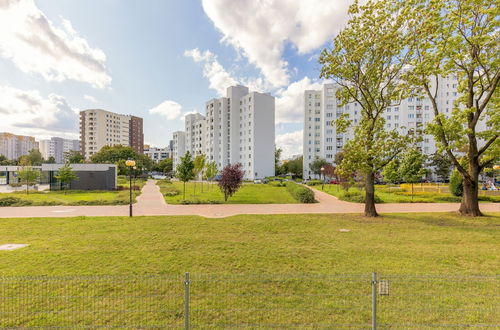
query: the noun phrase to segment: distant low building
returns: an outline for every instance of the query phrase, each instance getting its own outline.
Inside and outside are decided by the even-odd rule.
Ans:
[[[51,157],[54,157],[56,163],[64,163],[64,153],[71,151],[79,151],[80,149],[79,140],[65,139],[57,137],[53,137],[49,140],[41,140],[39,143],[39,150],[45,160]]]
[[[144,152],[145,156],[146,155],[154,161],[156,162],[160,162],[160,161],[168,158],[172,158],[172,154],[169,147],[162,148],[152,147],[145,145]]]
[[[36,142],[34,137],[30,136],[15,135],[15,134],[4,132],[0,132],[0,155],[4,156],[10,160],[15,160],[24,155],[27,155],[31,150],[40,148],[37,141]]]

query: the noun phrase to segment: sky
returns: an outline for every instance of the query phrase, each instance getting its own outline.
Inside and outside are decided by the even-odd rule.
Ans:
[[[183,116],[191,111],[203,112],[205,101],[224,95],[228,86],[241,83],[253,90],[270,93],[276,97],[276,146],[282,148],[284,157],[302,153],[303,93],[305,89],[317,89],[321,87],[319,55],[347,20],[347,10],[350,0],[120,0],[0,0],[0,130],[45,139],[54,136],[78,139],[78,111],[96,108],[143,117],[145,142],[158,147],[166,146],[175,130],[184,130]]]

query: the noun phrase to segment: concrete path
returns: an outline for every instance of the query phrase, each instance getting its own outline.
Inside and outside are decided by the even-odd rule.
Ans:
[[[362,213],[365,205],[341,201],[335,197],[314,188],[315,198],[320,202],[313,204],[239,204],[175,205],[167,204],[154,180],[149,180],[143,188],[141,194],[134,205],[133,212],[135,216],[144,215],[197,215],[210,218],[218,218],[241,214],[288,214],[321,213]],[[0,218],[31,217],[64,217],[87,216],[128,216],[129,208],[127,204],[118,206],[38,206],[16,207],[0,207]],[[458,211],[459,203],[401,203],[399,204],[377,204],[377,210],[381,213],[389,213],[438,212],[449,212]],[[500,212],[500,203],[481,203],[480,207],[483,212]]]

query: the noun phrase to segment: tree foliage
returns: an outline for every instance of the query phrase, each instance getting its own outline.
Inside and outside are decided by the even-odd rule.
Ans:
[[[65,164],[65,165],[60,168],[59,168],[58,172],[54,177],[59,181],[61,185],[61,189],[63,189],[65,185],[68,185],[73,181],[78,179],[78,177],[69,164]]]
[[[340,87],[336,95],[344,105],[350,102],[355,102],[359,105],[361,117],[358,124],[353,128],[354,138],[347,142],[344,148],[344,156],[339,169],[344,174],[352,173],[359,169],[365,178],[365,216],[376,216],[374,184],[376,173],[382,170],[407,144],[407,138],[400,135],[398,131],[385,131],[384,126],[385,122],[383,114],[387,107],[399,102],[407,88],[400,78],[401,72],[409,62],[405,32],[407,26],[404,15],[400,15],[405,8],[399,0],[377,1],[369,0],[363,5],[359,5],[357,0],[349,8],[350,19],[347,25],[334,39],[332,48],[323,50],[320,57],[321,68],[321,77],[333,79]],[[336,123],[338,132],[344,132],[352,126],[352,122],[345,113]]]
[[[382,172],[383,177],[385,182],[391,183],[395,184],[401,182],[402,180],[399,169],[400,164],[400,160],[399,157],[395,157],[397,158],[392,159],[384,168]]]
[[[22,163],[21,168],[18,172],[17,170],[17,175],[21,182],[25,184],[26,186],[26,194],[29,194],[29,186],[36,184],[40,176],[40,171],[36,170],[33,169],[31,165],[27,161],[23,161],[23,165]]]
[[[33,149],[28,152],[28,154],[24,157],[26,157],[29,163],[33,166],[37,166],[41,165],[44,161],[43,157],[41,153],[38,149]]]
[[[241,171],[242,165],[239,163],[235,164],[230,164],[224,167],[221,173],[221,178],[218,184],[222,192],[223,192],[225,201],[227,201],[229,197],[233,195],[241,186],[243,182],[243,178],[244,174],[242,170]]]
[[[171,158],[166,158],[153,165],[152,170],[166,174],[167,174],[171,173],[173,170],[173,159]]]
[[[125,164],[127,159],[132,159],[136,161],[136,171],[140,173],[150,170],[153,166],[153,162],[148,156],[137,153],[133,148],[126,146],[118,145],[113,146],[105,146],[101,148],[98,152],[91,156],[91,161],[94,163],[107,163],[116,164],[118,168],[118,175],[125,175],[129,173],[129,170]]]
[[[324,168],[324,166],[329,164],[325,159],[321,158],[316,158],[314,161],[309,164],[310,170],[316,175],[322,175],[321,168]]]
[[[192,157],[189,151],[182,157],[180,157],[180,162],[177,166],[176,171],[176,177],[181,181],[184,183],[184,188],[183,197],[185,200],[185,183],[191,180],[195,178],[193,170],[194,168],[194,163],[192,159]]]
[[[500,48],[499,31],[500,27],[498,1],[480,0],[408,0],[405,5],[409,8],[407,18],[409,23],[408,32],[412,53],[411,69],[405,77],[407,81],[417,88],[421,88],[423,92],[431,101],[435,117],[433,123],[428,125],[428,132],[434,135],[440,151],[444,151],[463,178],[463,194],[460,212],[464,215],[476,216],[481,215],[478,202],[478,193],[479,175],[482,170],[498,160],[500,156],[500,148],[498,137],[500,133],[500,117],[498,85],[500,80]],[[439,96],[442,92],[441,77],[457,77],[459,96],[454,105],[450,116],[439,104]],[[465,151],[467,164],[460,164],[461,150]],[[487,127],[483,130],[477,130],[482,123]]]
[[[66,152],[65,151],[63,155],[65,163],[74,164],[84,163],[85,159],[81,152],[80,151],[70,150]]]
[[[450,172],[453,165],[449,157],[445,154],[437,151],[429,157],[429,165],[434,168],[434,173],[438,178],[439,180],[444,181],[448,181],[450,176]]]

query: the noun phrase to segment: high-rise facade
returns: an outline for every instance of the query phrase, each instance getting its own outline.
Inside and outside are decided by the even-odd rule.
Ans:
[[[44,159],[48,159],[50,157],[54,157],[56,163],[64,163],[64,153],[70,151],[80,151],[80,140],[65,139],[57,137],[53,137],[49,140],[41,140],[39,143],[39,149]]]
[[[180,157],[183,157],[186,152],[186,139],[185,132],[183,131],[177,131],[173,133],[172,146],[173,151],[172,155],[173,161],[173,166],[174,172],[179,162],[180,164]]]
[[[189,151],[194,156],[205,153],[208,162],[216,162],[218,170],[229,164],[241,163],[245,179],[261,178],[274,175],[275,105],[274,97],[266,93],[250,92],[246,86],[232,86],[227,89],[227,96],[207,101],[205,105],[205,116],[198,114],[190,114],[185,117],[185,152]],[[178,163],[178,159],[185,154],[175,150],[175,146],[179,144],[179,135],[177,131],[174,135],[174,167]]]
[[[4,155],[7,159],[12,160],[17,159],[22,156],[28,154],[31,150],[39,148],[38,144],[33,136],[27,136],[17,135],[5,132],[0,132],[0,155]]]
[[[142,122],[142,118],[129,115],[124,115],[115,113],[100,109],[88,109],[80,112],[80,149],[86,160],[91,158],[91,156],[96,153],[104,146],[122,145],[132,147],[137,153],[143,153],[144,140]]]
[[[319,157],[329,162],[334,163],[335,154],[342,150],[345,144],[353,135],[352,129],[345,133],[337,132],[335,122],[342,114],[346,114],[354,126],[361,120],[361,106],[355,102],[341,106],[340,102],[336,97],[336,92],[339,86],[335,84],[324,84],[321,90],[305,90],[304,95],[303,166],[303,178],[313,178],[318,177],[310,171],[310,163]],[[436,151],[434,136],[425,133],[425,126],[435,118],[431,102],[427,97],[410,97],[401,100],[396,104],[389,106],[383,114],[386,130],[396,129],[400,134],[408,134],[408,132],[421,132],[422,141],[417,143],[417,147],[425,154],[430,155]],[[453,76],[439,78],[439,92],[437,99],[440,112],[447,116],[451,115],[454,103],[458,96],[457,91],[457,78]],[[484,123],[479,123],[480,130]]]

